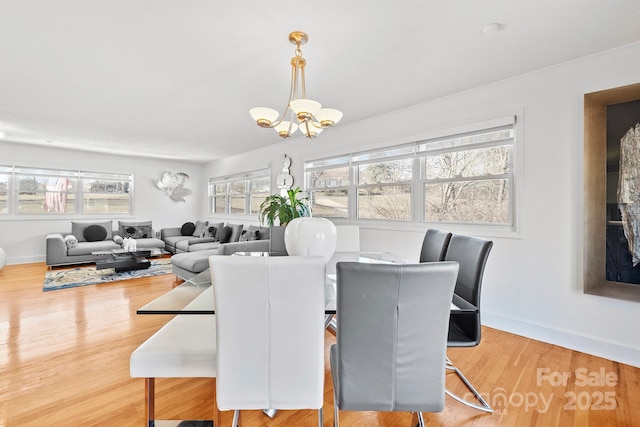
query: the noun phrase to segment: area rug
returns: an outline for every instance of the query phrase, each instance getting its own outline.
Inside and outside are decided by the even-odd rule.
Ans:
[[[126,280],[137,278],[162,275],[171,273],[171,262],[169,258],[151,259],[151,266],[147,269],[130,271],[117,273],[112,269],[96,270],[95,266],[75,268],[67,270],[47,271],[44,282],[43,291],[48,291],[90,285]]]

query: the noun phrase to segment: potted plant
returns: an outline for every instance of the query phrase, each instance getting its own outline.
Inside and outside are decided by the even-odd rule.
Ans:
[[[287,190],[286,196],[276,194],[268,196],[260,206],[259,220],[262,225],[266,221],[268,226],[273,227],[277,219],[281,226],[286,226],[292,219],[300,217],[311,217],[311,211],[308,202],[310,197],[300,197],[299,194],[301,191],[300,186],[295,188]]]

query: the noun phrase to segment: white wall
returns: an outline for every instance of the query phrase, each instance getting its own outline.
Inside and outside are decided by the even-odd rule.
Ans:
[[[507,113],[524,112],[524,132],[518,136],[518,143],[524,150],[524,168],[518,171],[521,179],[519,236],[514,238],[493,237],[494,245],[485,273],[482,304],[483,320],[486,325],[634,365],[640,367],[640,305],[636,303],[582,294],[583,168],[583,94],[591,92],[636,83],[640,77],[640,44],[635,44],[545,69],[391,113],[365,121],[336,127],[326,131],[315,140],[296,139],[271,145],[256,151],[210,163],[205,168],[205,176],[216,176],[263,167],[271,161],[273,178],[281,172],[280,156],[285,153],[292,158],[291,172],[295,179],[294,186],[303,186],[303,160],[409,141],[418,136]],[[361,246],[363,250],[385,250],[416,261],[425,226],[388,227],[383,225],[361,229]],[[375,89],[370,102],[375,102]],[[256,128],[256,133],[268,131]]]
[[[206,181],[202,177],[202,165],[193,163],[168,160],[149,159],[141,157],[120,156],[77,151],[48,147],[0,142],[0,165],[9,165],[91,171],[95,172],[134,173],[134,214],[125,218],[143,221],[152,220],[154,229],[159,230],[164,227],[181,226],[184,222],[199,220],[206,197],[201,197],[206,191]],[[29,220],[0,218],[0,245],[7,252],[8,264],[12,264],[43,261],[45,254],[45,235],[51,232],[71,232],[71,220],[90,221],[91,217],[78,217],[59,219],[47,217]],[[164,171],[184,172],[191,176],[186,185],[194,192],[183,202],[174,202],[156,187],[155,183]],[[113,224],[117,228],[117,220]]]

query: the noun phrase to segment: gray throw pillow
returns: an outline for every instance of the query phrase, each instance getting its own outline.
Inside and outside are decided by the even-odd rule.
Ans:
[[[195,228],[195,224],[191,222],[185,222],[181,227],[181,235],[184,236],[190,236],[194,235]]]
[[[229,224],[224,228],[229,227],[230,227],[232,231],[232,233],[229,242],[238,242],[241,235],[242,234],[243,226],[242,224]]]
[[[230,240],[232,233],[232,228],[229,226],[224,226],[218,233],[218,239],[221,244],[230,242]]]
[[[107,231],[104,227],[99,225],[94,224],[85,228],[83,234],[85,238],[88,242],[104,241],[107,235]]]
[[[205,232],[203,237],[216,238],[218,238],[217,232],[218,233],[221,231],[224,226],[224,222],[220,222],[218,223],[208,223],[207,227],[205,228]]]
[[[90,223],[72,222],[71,234],[73,234],[79,242],[86,242],[87,240],[84,235],[84,230],[88,227],[92,225],[98,225],[104,227],[107,233],[106,239],[112,239],[112,221],[106,221],[104,222],[95,223]]]
[[[204,221],[197,220],[196,225],[195,223],[195,228],[192,234],[195,237],[204,237],[205,229],[208,223],[207,221],[202,222]]]

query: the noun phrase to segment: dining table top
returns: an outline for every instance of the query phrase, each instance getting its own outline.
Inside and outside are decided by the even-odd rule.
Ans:
[[[214,315],[215,311],[214,297],[210,271],[207,269],[141,307],[135,313],[140,314],[168,314],[172,315],[185,314]],[[340,254],[340,261],[351,261],[367,263],[378,263],[389,264],[406,263],[406,261],[392,254],[384,252],[362,252],[358,253],[346,253]],[[330,273],[326,275],[325,286],[325,315],[336,314],[337,301],[336,296],[337,279],[335,274]],[[478,309],[471,304],[454,294],[451,309],[452,313],[474,312]],[[244,252],[233,254],[237,256],[270,256],[266,252]]]

